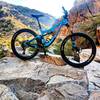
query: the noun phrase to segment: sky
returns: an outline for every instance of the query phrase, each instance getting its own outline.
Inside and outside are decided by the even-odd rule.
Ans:
[[[19,5],[31,8],[31,9],[35,9],[41,11],[45,13],[47,13],[57,18],[58,17],[62,16],[63,15],[62,6],[64,6],[66,10],[68,10],[69,11],[72,7],[75,0],[0,0],[0,1],[4,1],[12,4]]]

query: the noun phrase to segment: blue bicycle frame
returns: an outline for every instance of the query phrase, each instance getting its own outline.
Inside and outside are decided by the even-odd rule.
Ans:
[[[68,12],[64,9],[66,8],[62,7],[64,11],[64,15],[62,17],[61,21],[53,26],[53,27],[48,30],[45,30],[43,31],[40,24],[38,18],[37,20],[38,22],[41,35],[37,35],[36,37],[31,40],[26,41],[25,45],[26,44],[29,44],[34,41],[35,40],[41,39],[39,40],[41,40],[44,47],[49,47],[54,41],[60,32],[61,27],[66,25],[66,27],[69,23],[68,18]],[[48,41],[45,40],[44,37],[45,36],[51,33],[51,32],[55,32],[56,28],[57,30],[57,31],[55,35]],[[32,45],[32,47],[37,48],[37,45],[33,44],[35,45]],[[31,45],[29,45],[29,46],[30,46]]]

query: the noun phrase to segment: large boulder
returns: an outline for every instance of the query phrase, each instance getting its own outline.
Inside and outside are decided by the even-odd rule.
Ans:
[[[64,76],[66,77],[66,79],[83,81],[84,82],[87,84],[88,83],[87,80],[86,72],[82,69],[80,69],[74,68],[68,65],[60,66],[59,67],[56,65],[51,64],[44,62],[43,62],[38,59],[39,60],[35,59],[28,61],[23,61],[17,58],[6,57],[0,60],[0,80],[4,80],[8,79],[6,80],[21,78],[27,78],[25,77],[29,78],[43,81],[43,82],[47,82],[51,79],[50,78],[57,75]]]
[[[98,90],[100,90],[100,69],[99,65],[100,67],[100,63],[93,61],[90,65],[86,66],[85,69],[87,72],[87,74],[89,82],[89,91]]]
[[[43,62],[37,58],[38,59],[33,59],[29,61],[23,61],[17,58],[6,57],[0,60],[0,83],[3,84],[4,84],[10,88],[13,93],[15,93],[18,98],[22,100],[61,100],[65,100],[69,99],[74,100],[87,100],[88,96],[88,91],[87,93],[88,85],[87,72],[82,69],[80,69],[74,68],[68,65],[60,66],[55,65],[44,62]],[[33,98],[35,99],[32,99]],[[44,98],[46,99],[43,99]]]
[[[100,64],[100,48],[97,48],[97,51],[95,59],[94,60],[96,61],[94,61],[83,69],[87,71],[87,76],[89,81],[89,85],[88,90],[90,95],[89,100],[99,100],[100,98],[100,66],[99,68]],[[87,52],[88,54],[88,51]]]
[[[43,93],[45,94],[38,99],[39,100],[88,100],[88,94],[86,89],[82,86],[78,84],[76,83],[78,82],[72,83],[74,82],[64,82],[66,83],[54,84],[50,84],[48,85],[48,89]]]

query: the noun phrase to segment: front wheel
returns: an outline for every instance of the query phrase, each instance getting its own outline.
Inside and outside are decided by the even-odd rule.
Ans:
[[[11,42],[11,47],[14,54],[19,58],[23,60],[28,60],[34,57],[35,57],[38,52],[38,48],[36,47],[35,46],[37,46],[37,44],[38,44],[36,39],[34,39],[36,36],[37,36],[36,33],[29,29],[22,29],[18,31],[13,35]],[[31,42],[30,42],[28,46],[27,42],[28,43],[27,41],[29,41],[33,40],[33,39],[35,40]],[[33,47],[31,46],[35,45],[34,47]]]
[[[61,55],[64,61],[70,65],[74,67],[81,68],[89,64],[94,58],[96,54],[96,47],[94,41],[87,35],[83,33],[73,33],[73,34],[66,37],[63,41],[61,45]]]

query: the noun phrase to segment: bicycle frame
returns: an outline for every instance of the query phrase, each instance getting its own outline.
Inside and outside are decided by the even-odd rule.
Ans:
[[[27,44],[28,46],[28,43],[30,47],[30,42],[32,42],[37,39],[37,40],[40,39],[41,40],[44,47],[49,47],[54,41],[60,32],[61,26],[62,28],[65,24],[67,27],[68,23],[68,19],[63,16],[61,21],[53,26],[53,27],[48,30],[44,30],[44,31],[40,28],[39,27],[41,35],[37,35],[34,39],[27,41],[26,45]],[[51,33],[49,32],[53,32],[57,29],[55,28],[58,28],[56,34],[48,41],[45,40],[44,37],[45,36],[49,34]],[[36,47],[36,45],[31,45],[31,47]]]
[[[33,40],[38,40],[41,42],[39,43],[43,45],[43,49],[45,47],[49,47],[54,41],[60,32],[61,27],[65,26],[68,27],[69,27],[68,14],[68,13],[63,6],[62,8],[64,12],[64,16],[63,14],[61,21],[53,26],[53,27],[47,30],[45,30],[43,31],[41,27],[40,23],[38,19],[37,20],[39,27],[39,28],[41,35],[37,35],[36,37],[31,40],[29,40],[23,43],[25,43],[25,46],[30,46],[34,48],[38,48],[37,44],[32,45],[29,43],[35,41]],[[55,32],[56,28],[57,30],[57,31],[55,35],[48,41],[45,40],[44,36],[45,36],[51,33],[51,32]],[[73,49],[75,46],[76,48],[75,39],[72,39],[72,45]],[[71,33],[73,34],[72,30]]]

